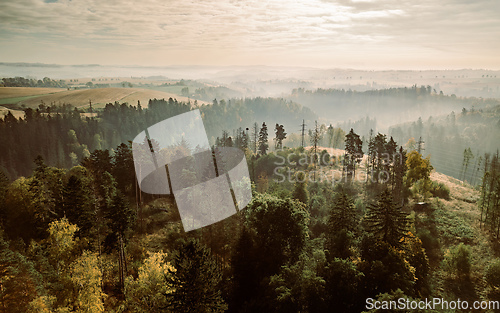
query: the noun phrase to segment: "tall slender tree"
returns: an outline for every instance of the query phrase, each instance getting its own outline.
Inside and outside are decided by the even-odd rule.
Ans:
[[[366,217],[366,222],[368,226],[368,230],[377,237],[393,246],[399,246],[401,240],[405,235],[408,230],[408,222],[406,214],[402,211],[401,207],[393,202],[393,198],[388,189],[386,189],[378,198],[376,203],[369,206],[369,210]]]
[[[258,145],[259,154],[262,155],[266,155],[269,148],[268,139],[268,135],[267,126],[264,121],[259,132]]]
[[[359,136],[354,132],[352,128],[351,128],[350,132],[346,135],[345,142],[344,170],[348,177],[355,175],[356,165],[360,163],[363,156],[362,146],[362,142]]]

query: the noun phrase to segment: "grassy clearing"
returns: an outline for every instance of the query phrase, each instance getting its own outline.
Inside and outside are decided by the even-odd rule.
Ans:
[[[435,292],[434,296],[452,300],[457,298],[469,300],[468,301],[486,299],[490,290],[487,286],[484,276],[486,269],[499,255],[496,240],[490,237],[489,233],[480,228],[479,220],[480,212],[476,202],[479,198],[479,191],[458,180],[440,173],[435,172],[430,175],[432,180],[445,184],[450,190],[450,200],[433,198],[427,211],[415,213],[415,224],[417,232],[422,241],[434,271],[430,278],[430,282]],[[460,243],[466,244],[470,250],[471,273],[465,282],[449,276],[442,263],[446,253]],[[473,285],[473,289],[466,287]]]
[[[22,101],[28,100],[30,99],[39,97],[39,95],[33,95],[31,96],[26,96],[10,98],[6,98],[0,99],[0,104],[4,105],[5,104],[9,104],[14,105]]]

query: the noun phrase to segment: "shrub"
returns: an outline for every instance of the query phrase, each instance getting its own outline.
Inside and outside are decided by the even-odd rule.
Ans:
[[[496,259],[493,263],[488,266],[486,270],[485,277],[486,280],[491,287],[496,288],[500,287],[500,259]]]
[[[471,266],[470,257],[470,247],[461,243],[458,245],[453,247],[446,251],[443,262],[443,267],[447,272],[460,278],[469,277],[470,273]]]
[[[450,199],[450,191],[448,187],[444,184],[439,182],[432,181],[431,184],[430,188],[430,192],[434,197],[438,197],[443,199],[448,200]]]

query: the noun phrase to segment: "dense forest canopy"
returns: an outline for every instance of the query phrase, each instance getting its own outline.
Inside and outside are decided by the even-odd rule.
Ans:
[[[109,103],[103,110],[99,110],[96,116],[91,116],[69,105],[40,105],[38,109],[26,109],[24,118],[17,119],[9,112],[4,118],[0,118],[0,165],[11,179],[31,173],[33,159],[40,154],[49,165],[68,168],[77,164],[96,149],[111,149],[122,143],[130,141],[147,127],[168,118],[195,108],[192,103],[179,102],[171,98],[167,100],[161,99],[151,99],[146,109],[139,104],[134,106],[123,103]],[[281,99],[267,98],[247,98],[249,99],[214,100],[212,105],[199,106],[209,140],[213,145],[216,138],[222,134],[223,130],[249,129],[255,121],[271,121],[269,116],[277,116],[281,125],[293,129],[299,126],[303,119],[311,122],[317,117],[312,111],[295,103]]]
[[[416,87],[359,93],[329,90],[311,93],[338,94],[358,111],[364,97],[375,99],[380,107],[390,97],[405,99],[402,109],[417,105],[422,99],[443,101],[445,107],[474,102],[477,106],[444,116],[435,116],[395,126],[386,134],[377,129],[378,118],[367,115],[340,123],[322,123],[311,109],[282,98],[214,99],[210,105],[153,98],[148,104],[107,103],[103,109],[78,109],[69,105],[41,104],[37,109],[25,108],[23,117],[17,119],[10,111],[0,122],[0,312],[333,312],[379,312],[366,305],[371,301],[421,300],[439,297],[448,301],[459,298],[466,301],[499,300],[500,262],[491,246],[496,244],[500,235],[499,156],[492,149],[498,146],[500,106],[495,106],[497,100],[455,99]],[[165,119],[199,108],[211,145],[218,147],[236,147],[245,151],[252,187],[252,200],[244,210],[220,222],[188,232],[183,230],[175,197],[146,194],[141,190],[136,178],[130,140],[146,128]],[[193,177],[199,174],[194,167],[182,168],[182,176]],[[169,153],[184,153],[189,142],[188,138]],[[440,158],[443,147],[459,156]],[[449,170],[459,181],[435,172]],[[477,185],[475,190],[467,182]]]

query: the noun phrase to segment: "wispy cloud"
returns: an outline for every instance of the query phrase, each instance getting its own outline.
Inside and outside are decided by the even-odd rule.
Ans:
[[[57,1],[19,0],[0,2],[0,41],[5,48],[0,51],[0,59],[8,61],[37,61],[73,63],[148,63],[159,62],[163,64],[190,63],[273,63],[299,62],[303,65],[341,66],[349,62],[388,62],[395,58],[409,63],[419,58],[454,61],[457,66],[471,66],[464,62],[491,62],[494,67],[500,67],[500,62],[496,56],[500,47],[500,3],[495,0],[466,1],[462,0],[422,1],[396,0],[266,0],[245,1],[235,0],[159,0],[131,1],[63,0]],[[21,50],[31,47],[31,54]]]

